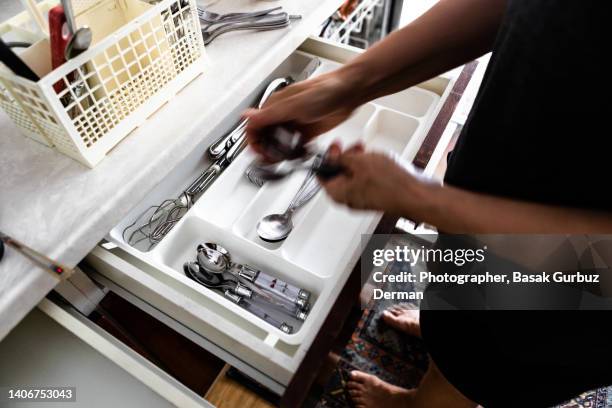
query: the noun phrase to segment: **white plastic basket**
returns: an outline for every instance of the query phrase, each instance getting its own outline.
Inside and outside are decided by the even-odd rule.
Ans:
[[[77,26],[88,25],[93,31],[93,45],[84,53],[51,71],[50,41],[45,37],[19,55],[41,78],[37,83],[15,75],[7,69],[0,69],[0,105],[25,135],[55,148],[62,153],[90,167],[99,163],[110,150],[192,80],[204,71],[206,59],[195,0],[163,0],[154,6],[139,0],[73,0]],[[62,82],[66,85],[57,93],[53,85]]]

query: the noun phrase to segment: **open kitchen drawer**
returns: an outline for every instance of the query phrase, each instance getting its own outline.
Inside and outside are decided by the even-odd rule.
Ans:
[[[206,137],[195,151],[161,183],[111,231],[107,239],[92,251],[86,260],[95,270],[90,273],[93,278],[278,394],[282,393],[297,370],[360,256],[362,234],[372,234],[383,214],[368,212],[354,212],[336,205],[321,191],[294,215],[294,230],[285,241],[278,243],[263,242],[257,235],[254,227],[263,215],[284,211],[305,175],[295,174],[284,181],[257,187],[244,178],[244,172],[254,157],[251,151],[246,151],[229,167],[160,243],[150,251],[137,250],[125,242],[122,232],[143,210],[169,197],[176,197],[209,163],[205,153],[210,143],[233,127],[244,108],[252,104],[267,85],[266,81],[225,118],[221,126]],[[287,333],[254,316],[223,296],[200,285],[186,276],[182,268],[183,262],[194,260],[197,244],[214,241],[229,250],[233,261],[249,264],[310,292],[312,308],[304,322],[293,322],[294,332]],[[378,149],[391,152],[407,162],[412,161],[453,85],[451,79],[439,77],[411,89],[377,100],[362,107],[345,123],[320,138],[321,148],[339,138],[345,145],[359,141],[364,142],[367,149]],[[323,63],[314,75],[333,69],[355,56],[359,50],[310,38],[270,75],[269,79],[299,73],[317,54]]]
[[[0,383],[5,388],[2,398],[6,398],[6,390],[14,387],[19,391],[25,385],[39,387],[73,387],[77,404],[61,401],[57,406],[102,407],[145,407],[155,408],[179,406],[184,407],[213,407],[210,404],[151,363],[108,334],[70,307],[65,308],[45,298],[0,344]],[[3,407],[41,406],[40,402],[25,402],[14,399],[3,401]]]

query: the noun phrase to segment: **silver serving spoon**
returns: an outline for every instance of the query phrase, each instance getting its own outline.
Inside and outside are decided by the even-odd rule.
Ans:
[[[308,153],[307,155],[297,159],[283,161],[275,163],[255,162],[251,164],[247,170],[247,178],[257,185],[262,185],[268,181],[277,181],[283,179],[295,172],[305,170],[313,171],[315,175],[323,180],[329,180],[342,173],[344,169],[341,165],[335,164],[325,159],[325,153]]]
[[[64,56],[67,61],[74,58],[88,49],[91,45],[93,36],[92,31],[88,26],[84,26],[77,29],[71,37],[66,46]]]
[[[257,233],[262,240],[269,242],[277,242],[285,239],[293,229],[292,217],[295,211],[306,203],[322,188],[316,179],[316,173],[312,169],[306,177],[284,213],[280,214],[271,214],[262,218],[257,225]]]

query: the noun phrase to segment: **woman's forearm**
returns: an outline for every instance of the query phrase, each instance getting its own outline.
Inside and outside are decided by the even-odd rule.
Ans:
[[[490,51],[503,16],[506,0],[441,0],[425,14],[404,28],[391,34],[338,71],[339,75],[346,81],[354,86],[355,104],[358,105],[381,96],[396,92],[419,83],[480,56]]]
[[[421,197],[422,203],[415,212],[414,203],[408,203],[407,213],[414,214],[414,218],[435,226],[440,230],[450,233],[538,233],[544,234],[565,233],[612,233],[612,214],[604,212],[576,209],[550,205],[527,202],[471,192],[453,187],[424,185]]]

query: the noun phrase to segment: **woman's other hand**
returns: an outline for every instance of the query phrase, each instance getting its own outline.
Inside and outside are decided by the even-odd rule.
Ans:
[[[330,180],[321,182],[330,197],[338,203],[344,204],[353,209],[382,211],[395,215],[410,217],[419,213],[426,203],[430,188],[435,184],[409,163],[404,163],[386,154],[379,152],[366,152],[362,145],[356,145],[341,153],[339,145],[331,145],[328,155],[330,160],[341,165],[345,170],[342,174]]]

